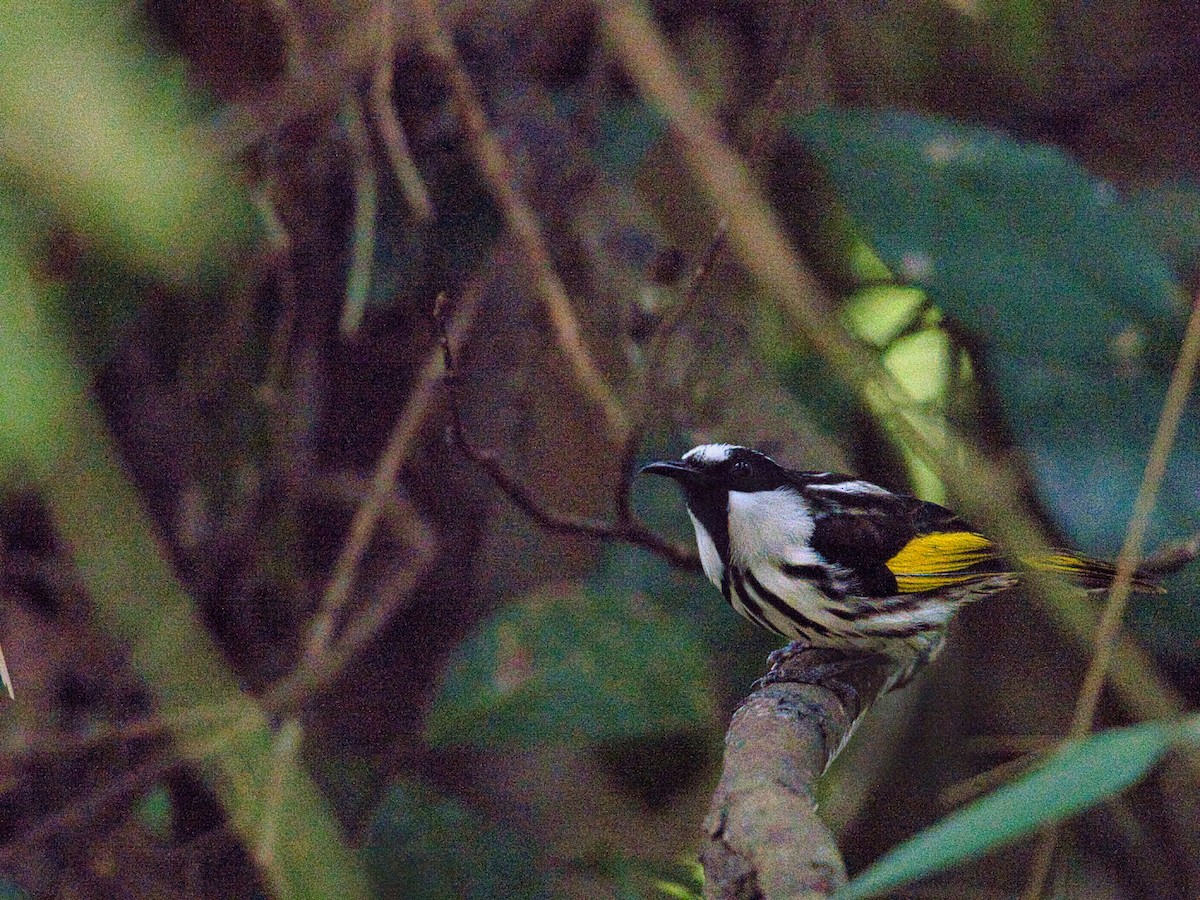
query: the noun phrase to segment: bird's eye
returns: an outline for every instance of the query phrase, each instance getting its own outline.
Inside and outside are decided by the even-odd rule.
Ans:
[[[745,477],[750,475],[752,471],[752,466],[747,460],[737,460],[732,465],[730,469],[730,474],[736,477]]]

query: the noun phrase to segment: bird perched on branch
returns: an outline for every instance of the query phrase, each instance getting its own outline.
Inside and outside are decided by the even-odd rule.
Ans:
[[[1014,560],[952,511],[850,476],[832,473],[787,470],[759,451],[725,444],[706,444],[688,451],[680,460],[652,462],[639,471],[673,478],[683,489],[705,573],[737,612],[761,627],[808,645],[883,654],[900,661],[895,687],[905,683],[940,651],[949,622],[959,607],[1015,585],[1025,571],[1058,573],[1091,590],[1109,587],[1115,578],[1115,566],[1064,549]],[[1160,593],[1156,572],[1141,569],[1133,575],[1133,590]]]

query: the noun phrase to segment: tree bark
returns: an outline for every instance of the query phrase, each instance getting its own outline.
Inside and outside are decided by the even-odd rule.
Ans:
[[[733,715],[726,737],[723,771],[706,819],[701,859],[705,873],[705,896],[711,898],[824,898],[846,881],[845,867],[831,832],[817,814],[814,786],[849,738],[857,721],[885,689],[896,672],[897,662],[882,656],[866,656],[794,645],[771,655],[769,671]]]

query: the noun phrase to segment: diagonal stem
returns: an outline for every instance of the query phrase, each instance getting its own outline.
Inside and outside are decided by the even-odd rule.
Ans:
[[[555,269],[535,211],[516,186],[510,162],[498,138],[489,126],[481,98],[450,38],[442,26],[434,3],[430,0],[414,0],[410,5],[416,27],[427,50],[443,67],[478,169],[487,184],[508,227],[520,246],[559,345],[569,362],[580,388],[603,413],[611,445],[621,447],[630,428],[628,414],[610,387],[583,339],[579,321],[572,307],[564,284]]]
[[[1141,554],[1152,513],[1200,359],[1200,289],[1194,296],[1192,309],[1179,355],[1174,368],[1123,546],[1118,557],[1116,576],[1095,635],[1095,652],[1081,687],[1069,734],[1069,739],[1079,739],[1090,732],[1120,633],[1134,574]],[[1058,842],[1058,829],[1054,826],[1044,831],[1038,846],[1030,879],[1023,896],[1029,900],[1042,895]]]

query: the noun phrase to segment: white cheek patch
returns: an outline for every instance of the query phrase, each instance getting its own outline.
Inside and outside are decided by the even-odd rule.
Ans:
[[[688,513],[694,527],[699,552],[704,573],[720,589],[724,573],[724,567],[714,541],[699,520],[689,510]]]
[[[740,448],[734,445],[724,444],[707,444],[697,446],[683,455],[682,459],[690,461],[696,461],[709,464],[716,464],[726,461],[732,452]]]
[[[817,560],[815,553],[807,546],[816,524],[803,501],[795,491],[785,487],[770,491],[746,492],[729,491],[729,529],[732,562],[741,567],[748,567],[760,560],[784,560],[799,564]]]

